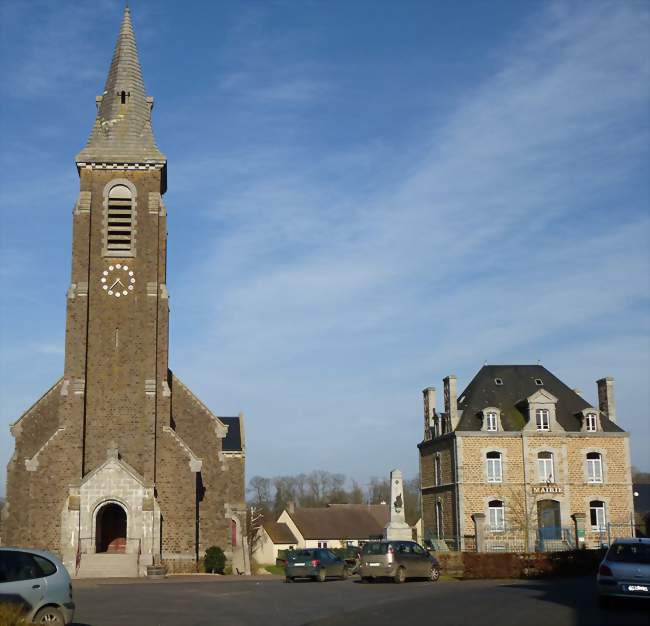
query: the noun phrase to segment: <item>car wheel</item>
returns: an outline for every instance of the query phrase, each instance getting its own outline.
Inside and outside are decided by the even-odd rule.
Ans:
[[[349,571],[347,567],[344,567],[342,571],[342,577],[341,575],[342,580],[346,580],[349,576]]]
[[[429,573],[428,578],[431,582],[435,582],[439,580],[440,574],[440,572],[438,568],[434,566],[432,566]]]
[[[285,583],[291,583],[295,582],[295,578],[290,576],[286,576],[285,579]]]
[[[321,582],[319,583],[325,582],[326,578],[326,570],[324,569],[320,569],[316,577],[317,582]]]
[[[37,612],[33,620],[33,623],[38,624],[49,624],[55,626],[64,626],[65,622],[64,616],[58,608],[51,606],[42,609]]]
[[[400,567],[395,574],[393,579],[396,584],[400,584],[405,582],[406,578],[406,572],[404,568]]]

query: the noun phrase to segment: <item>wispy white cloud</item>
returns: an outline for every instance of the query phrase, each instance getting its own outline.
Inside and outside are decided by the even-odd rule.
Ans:
[[[352,183],[322,176],[318,167],[332,165],[332,154],[304,159],[299,145],[285,147],[263,168],[246,170],[247,188],[220,189],[212,209],[227,227],[215,231],[214,250],[190,272],[198,283],[216,286],[199,294],[177,283],[177,299],[192,298],[192,306],[180,304],[181,317],[203,309],[206,335],[173,350],[177,361],[202,388],[217,410],[224,406],[249,409],[251,460],[261,456],[271,431],[282,437],[326,438],[334,431],[374,424],[373,447],[396,446],[414,471],[417,457],[414,446],[420,434],[418,389],[453,369],[468,377],[484,360],[529,362],[548,356],[572,373],[581,367],[592,380],[605,373],[582,359],[596,341],[611,346],[610,365],[615,369],[622,365],[615,349],[621,326],[602,327],[604,318],[623,319],[630,333],[619,341],[628,347],[647,330],[648,211],[619,193],[647,157],[648,125],[643,122],[648,106],[647,13],[639,4],[550,4],[501,53],[500,69],[464,94],[464,101],[442,124],[420,139],[429,148],[422,158],[396,154],[379,166],[371,155],[365,162],[350,158]],[[380,473],[387,459],[345,459],[361,473]],[[632,414],[633,398],[621,397],[622,413]],[[624,371],[636,380],[649,372],[638,358],[639,372]],[[286,459],[266,471],[291,471]],[[565,336],[574,336],[572,351],[563,351]],[[637,455],[649,450],[637,441]]]

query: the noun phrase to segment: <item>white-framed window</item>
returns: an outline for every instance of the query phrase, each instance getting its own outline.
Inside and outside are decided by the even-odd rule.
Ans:
[[[486,415],[486,431],[497,431],[497,414],[494,412],[488,412]]]
[[[328,541],[324,541],[320,542],[319,540],[318,544],[318,548],[326,548],[328,547],[327,542]]]
[[[591,452],[586,455],[587,461],[587,482],[592,483],[603,483],[602,456],[599,452]]]
[[[434,458],[434,485],[438,485],[442,484],[441,461],[440,455],[436,454]]]
[[[596,432],[597,428],[596,413],[587,413],[585,418],[586,422],[586,431],[591,432]]]
[[[537,430],[542,431],[550,431],[549,409],[536,409],[536,426]]]
[[[589,502],[590,510],[590,521],[592,529],[601,531],[605,529],[606,525],[605,506],[604,502],[599,500],[594,500]]]
[[[545,482],[550,483],[555,483],[553,454],[547,451],[543,451],[538,453],[537,457],[538,461],[538,481],[541,483]]]
[[[487,475],[487,481],[491,483],[502,483],[502,456],[500,452],[494,451],[486,453]]]
[[[489,529],[493,532],[501,532],[505,531],[505,514],[504,503],[499,500],[493,500],[488,503],[488,515]]]

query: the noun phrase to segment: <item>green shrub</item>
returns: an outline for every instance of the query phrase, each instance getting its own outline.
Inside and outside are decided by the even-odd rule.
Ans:
[[[0,624],[3,626],[27,626],[28,622],[24,618],[23,608],[18,604],[0,603]]]
[[[217,546],[211,546],[206,551],[206,552],[203,564],[205,572],[214,573],[223,573],[226,563],[226,558],[222,549]]]

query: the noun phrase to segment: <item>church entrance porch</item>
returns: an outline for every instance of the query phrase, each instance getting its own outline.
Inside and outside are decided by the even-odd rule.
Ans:
[[[126,548],[127,536],[127,515],[123,508],[115,503],[108,503],[100,508],[96,516],[96,553],[124,553]]]

